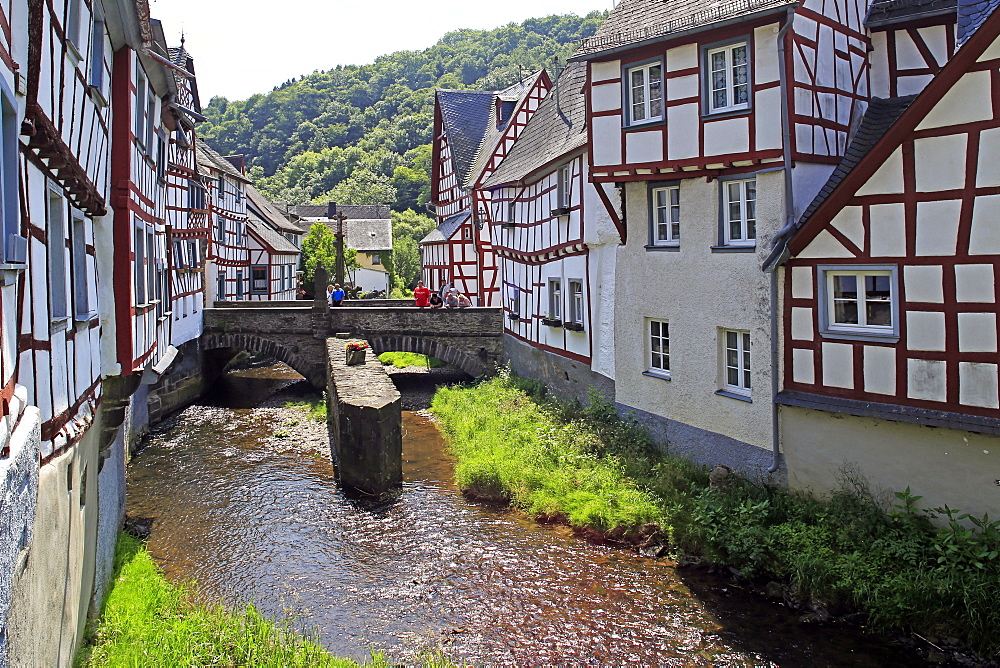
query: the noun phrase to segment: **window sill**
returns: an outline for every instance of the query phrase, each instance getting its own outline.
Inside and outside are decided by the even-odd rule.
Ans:
[[[643,130],[647,130],[663,124],[665,123],[664,118],[659,118],[630,123],[627,125],[623,125],[622,130],[624,132]]]
[[[859,332],[841,331],[820,330],[820,334],[821,338],[844,340],[870,342],[889,344],[896,344],[900,339],[899,334],[895,332],[883,334],[873,332],[857,331]]]
[[[568,216],[570,212],[570,207],[559,207],[551,210],[550,212],[550,216],[555,217]]]
[[[672,379],[669,373],[665,373],[660,371],[651,370],[647,370],[641,373],[643,374],[641,375],[649,377],[667,381],[671,381]]]
[[[66,52],[75,67],[77,65],[82,61],[82,57],[77,46],[72,39],[66,39],[65,44],[67,48]]]
[[[646,251],[655,251],[678,252],[681,250],[679,244],[675,244],[669,245],[665,244],[659,245],[651,244],[644,247]]]
[[[749,403],[753,403],[752,398],[748,395],[729,390],[719,390],[715,392],[716,395],[725,397]]]
[[[560,328],[563,326],[563,322],[559,319],[549,318],[542,318],[541,321],[542,324],[549,327]]]
[[[756,253],[756,245],[748,245],[744,246],[736,245],[724,245],[720,246],[711,246],[711,252],[716,253]]]
[[[584,330],[584,326],[582,323],[572,322],[565,322],[562,327],[568,331],[581,332],[585,331]]]
[[[95,105],[101,108],[107,107],[109,103],[106,97],[98,86],[91,84],[87,86],[87,92]]]
[[[702,119],[709,120],[721,119],[748,114],[753,111],[752,106],[748,105],[744,107],[722,109],[717,111],[709,111],[702,114]]]
[[[63,316],[61,317],[50,319],[50,334],[62,331],[68,329],[70,320],[69,316]]]
[[[98,317],[98,312],[88,312],[74,315],[74,320],[76,324],[84,324],[90,322]]]

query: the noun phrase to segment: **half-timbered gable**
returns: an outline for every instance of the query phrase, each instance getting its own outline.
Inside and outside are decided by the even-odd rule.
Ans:
[[[970,511],[997,513],[994,467],[1000,424],[1000,387],[998,345],[1000,238],[1000,172],[996,165],[1000,142],[1000,14],[992,14],[916,97],[874,100],[845,159],[798,224],[796,233],[774,252],[785,260],[783,390],[780,395],[783,439],[791,481],[801,486],[832,487],[834,472],[844,460],[857,462],[876,483],[898,489],[908,486],[933,505],[944,503]],[[959,5],[960,40],[964,9]]]
[[[865,24],[871,36],[872,50],[870,57],[871,96],[881,98],[888,98],[918,94],[947,61],[955,50],[957,0],[881,0],[870,4]]]
[[[251,185],[246,185],[248,212],[248,245],[250,269],[250,300],[294,300],[297,284],[297,274],[301,252],[298,246],[285,235],[299,238],[300,230],[289,221],[265,198]]]
[[[208,261],[205,274],[205,286],[209,302],[246,299],[249,292],[249,257],[246,241],[247,209],[245,191],[245,185],[250,182],[245,175],[199,138],[196,142],[196,160],[206,191],[210,230]]]
[[[620,235],[593,191],[606,186],[591,184],[587,178],[585,96],[586,64],[576,62],[567,67],[498,168],[482,186],[491,190],[490,232],[501,273],[501,304],[506,310],[505,332],[521,343],[509,346],[515,370],[550,370],[545,379],[559,391],[586,400],[586,388],[597,385],[605,395],[613,395],[613,314],[615,252]],[[571,373],[573,383],[564,382]]]

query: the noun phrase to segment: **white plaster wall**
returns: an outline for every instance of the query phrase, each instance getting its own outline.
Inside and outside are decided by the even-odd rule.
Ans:
[[[837,474],[846,461],[856,464],[874,487],[899,492],[909,487],[912,494],[925,497],[920,502],[923,507],[939,507],[944,505],[980,516],[987,511],[992,517],[1000,515],[1000,499],[994,482],[1000,461],[1000,437],[944,428],[938,428],[782,406],[780,410],[782,429],[782,448],[786,460],[790,488],[822,493],[838,488]]]
[[[629,244],[619,248],[616,274],[615,347],[616,396],[618,403],[767,449],[771,448],[770,278],[758,268],[769,247],[766,242],[783,222],[783,177],[781,171],[757,174],[758,247],[755,253],[713,253],[710,248],[718,244],[718,182],[706,183],[704,179],[688,179],[681,183],[681,252],[651,252],[644,250],[648,221],[646,185],[639,183],[626,184],[626,198]],[[719,328],[751,331],[752,404],[715,394],[723,386]],[[671,380],[646,376],[647,317],[670,322]]]
[[[388,274],[385,272],[365,268],[361,268],[351,272],[354,278],[354,284],[362,287],[364,292],[372,290],[388,290]]]
[[[592,126],[591,140],[594,153],[594,165],[616,165],[622,163],[621,146],[621,115],[613,115],[593,118],[591,122]]]

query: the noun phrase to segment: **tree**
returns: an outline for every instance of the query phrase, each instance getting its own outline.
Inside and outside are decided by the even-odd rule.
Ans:
[[[396,211],[392,212],[392,228],[393,238],[409,237],[416,243],[418,243],[437,226],[434,219],[426,215],[417,213],[411,209],[399,212]]]
[[[418,245],[411,237],[404,236],[394,238],[392,255],[394,272],[397,279],[396,284],[400,287],[408,289],[412,288],[418,279],[422,267]]]
[[[353,172],[345,179],[326,192],[313,199],[313,203],[321,204],[333,201],[343,204],[379,204],[394,203],[396,199],[396,190],[391,184],[389,178],[364,167]]]
[[[317,267],[322,266],[326,269],[332,278],[336,270],[336,237],[332,229],[326,224],[318,222],[312,225],[302,242],[302,250],[304,271],[303,280],[306,291],[310,292],[314,281]],[[357,260],[357,250],[345,248],[345,271],[350,272],[362,267]]]

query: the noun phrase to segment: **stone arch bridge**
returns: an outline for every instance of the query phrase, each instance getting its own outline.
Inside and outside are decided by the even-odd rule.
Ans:
[[[326,339],[342,332],[367,340],[376,355],[389,351],[422,353],[441,359],[474,377],[491,373],[502,356],[502,310],[498,308],[420,309],[409,305],[409,301],[392,304],[381,302],[372,305],[329,308],[324,303],[297,302],[217,302],[214,308],[205,309],[202,349],[235,348],[262,353],[283,361],[321,390],[327,383],[327,352]]]

